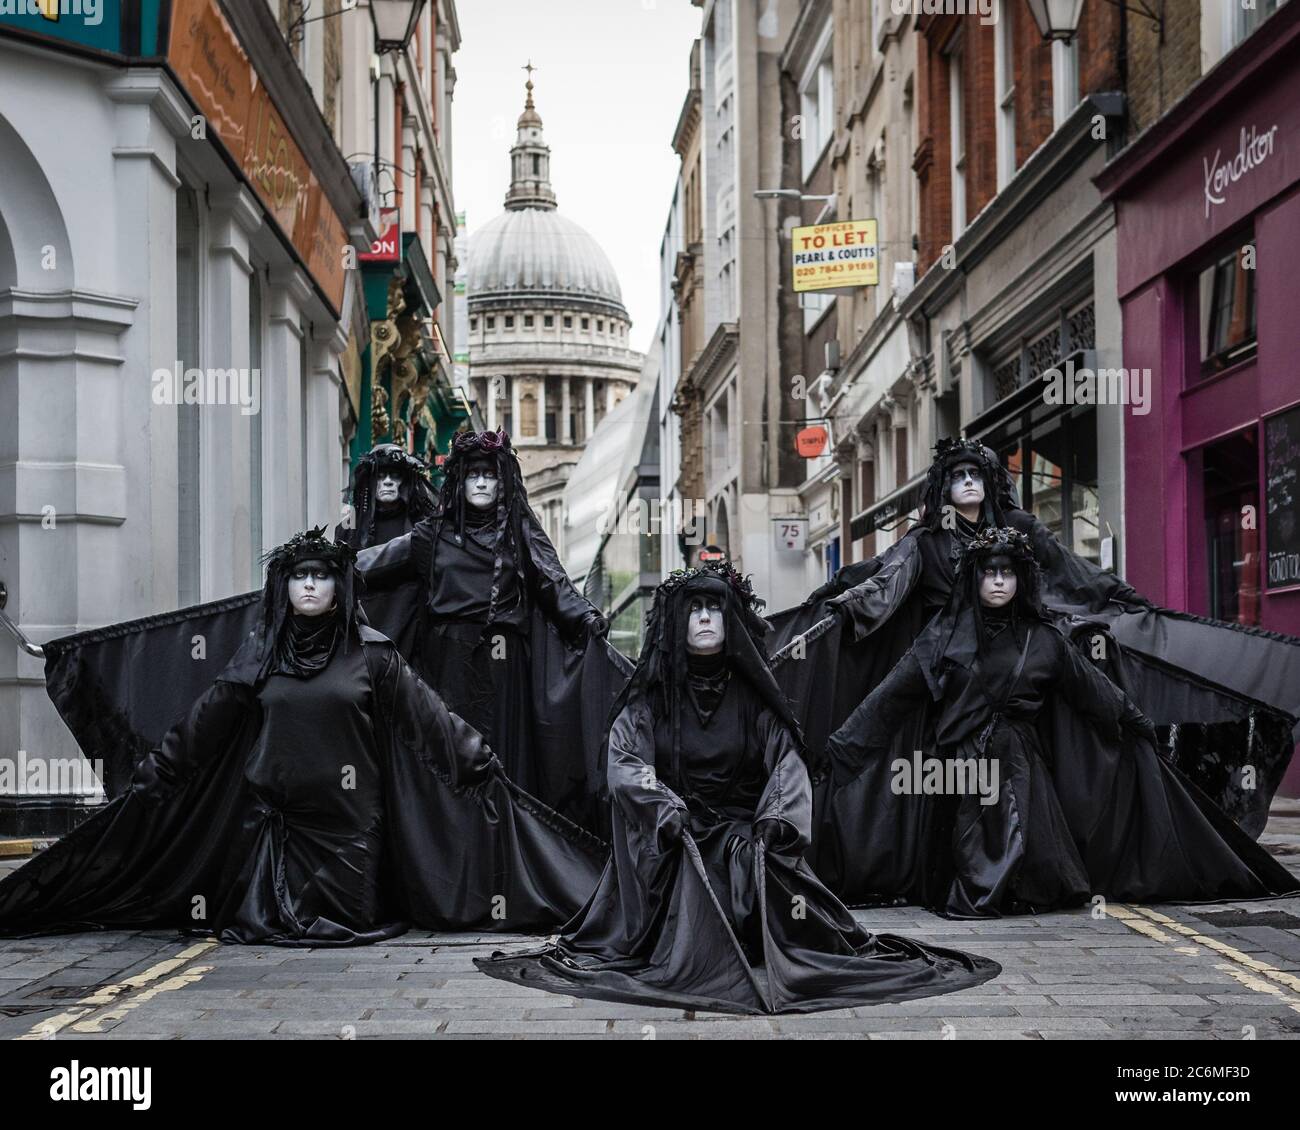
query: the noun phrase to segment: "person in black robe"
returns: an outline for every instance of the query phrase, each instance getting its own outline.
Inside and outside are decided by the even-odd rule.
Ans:
[[[408,532],[420,521],[434,513],[437,508],[437,499],[429,480],[429,470],[423,460],[394,443],[382,443],[374,447],[359,459],[353,471],[347,520],[336,526],[335,537],[358,550],[385,543]]]
[[[602,845],[507,781],[489,747],[413,673],[392,644],[360,618],[353,548],[318,529],[297,536],[270,554],[258,628],[211,686],[136,765],[132,787],[0,884],[0,932],[11,934],[100,927],[172,926],[210,932],[224,942],[296,945],[351,945],[391,938],[412,922],[433,929],[546,929],[570,917],[596,882]]]
[[[429,470],[425,462],[395,443],[378,444],[359,460],[352,476],[349,505],[345,521],[336,526],[335,537],[358,551],[388,542],[409,532],[421,521],[435,513],[439,505],[429,478]],[[410,613],[418,604],[417,584],[413,578],[366,594],[365,611],[368,622],[395,643],[401,653],[409,658],[415,647],[418,618]]]
[[[811,830],[811,791],[797,721],[771,675],[760,647],[765,626],[751,588],[729,565],[711,564],[674,574],[657,589],[639,665],[623,696],[608,738],[607,773],[613,850],[594,894],[552,948],[522,955],[498,954],[475,963],[489,975],[562,993],[683,1008],[752,1013],[797,1012],[907,999],[965,989],[995,976],[1000,968],[991,961],[861,929],[845,907],[821,884],[802,857]]]
[[[1061,629],[1158,724],[1161,740],[1178,766],[1253,836],[1262,832],[1271,800],[1293,753],[1300,709],[1300,640],[1156,607],[1118,577],[1067,550],[1036,517],[1020,508],[1011,478],[992,450],[975,440],[943,440],[927,473],[920,521],[882,555],[846,566],[801,607],[775,616],[778,643],[773,663],[779,679],[810,724],[809,748],[819,760],[827,737],[886,675],[948,600],[961,551],[982,530],[1013,527],[1028,538],[1044,573],[1043,603]],[[818,843],[817,867],[838,891],[853,898],[853,878],[836,876],[834,860],[824,870]],[[827,820],[843,818],[829,809],[841,803],[836,797],[821,806]],[[849,811],[860,810],[857,796],[848,800]]]
[[[1300,891],[1300,883],[1239,829],[1190,781],[1157,754],[1154,726],[1126,694],[1080,654],[1041,606],[1039,571],[1027,536],[1011,528],[986,529],[962,550],[952,598],[894,669],[829,740],[826,751],[838,786],[860,779],[866,784],[853,794],[865,807],[854,827],[868,834],[838,848],[856,855],[863,901],[920,903],[952,918],[1040,912],[1075,905],[1095,894],[1124,900],[1186,902],[1267,897]],[[899,744],[899,735],[913,733],[919,715],[923,740],[915,751]]]
[[[528,501],[519,465],[505,432],[458,433],[445,466],[437,513],[419,523],[410,533],[359,554],[358,565],[371,593],[414,583],[414,601],[405,614],[417,627],[409,661],[454,711],[482,733],[516,783],[587,828],[599,828],[597,759],[607,712],[632,666],[607,643],[605,617],[573,586]]]

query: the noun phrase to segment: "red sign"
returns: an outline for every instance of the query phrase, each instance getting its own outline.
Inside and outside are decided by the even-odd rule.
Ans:
[[[810,459],[820,456],[825,452],[829,436],[826,427],[815,425],[804,428],[797,433],[795,439],[796,451],[801,457]]]
[[[382,212],[381,217],[382,232],[378,240],[373,243],[369,252],[358,254],[358,260],[369,262],[399,262],[401,257],[400,222],[400,213],[394,210]]]

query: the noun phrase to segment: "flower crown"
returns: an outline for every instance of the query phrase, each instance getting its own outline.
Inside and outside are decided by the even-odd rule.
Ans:
[[[723,581],[733,591],[743,607],[756,612],[765,606],[765,602],[754,593],[749,577],[741,575],[729,561],[709,561],[698,566],[685,569],[673,570],[659,587],[668,595],[692,581],[702,579],[714,579]]]
[[[1001,554],[1009,557],[1014,561],[1023,561],[1034,565],[1038,564],[1029,539],[1024,533],[1012,528],[1006,527],[998,529],[990,527],[982,530],[964,547],[962,555],[962,564],[965,565],[987,557]]]
[[[945,464],[954,458],[967,457],[983,462],[996,462],[996,456],[992,450],[978,440],[963,438],[944,437],[936,444],[934,450],[935,460]]]
[[[352,564],[356,558],[356,550],[346,542],[330,540],[326,535],[326,526],[319,526],[297,534],[286,542],[268,552],[263,558],[269,571],[291,566],[299,561],[317,559],[342,569]]]
[[[377,471],[391,467],[399,468],[416,477],[428,479],[429,469],[426,463],[417,456],[396,445],[384,445],[367,453],[358,460],[358,467],[367,465]]]
[[[511,449],[510,437],[502,428],[495,431],[486,431],[481,433],[467,432],[457,433],[452,439],[450,455],[464,457],[476,454],[494,454],[498,451]]]

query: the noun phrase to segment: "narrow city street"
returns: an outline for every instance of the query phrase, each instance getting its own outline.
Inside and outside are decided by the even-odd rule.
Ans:
[[[389,943],[348,950],[226,946],[165,931],[113,931],[64,937],[0,941],[0,1039],[16,1039],[443,1038],[722,1039],[745,1038],[992,1039],[1300,1039],[1300,910],[1291,899],[1249,903],[1151,908],[1109,904],[1100,918],[1085,909],[1020,918],[956,923],[914,908],[855,912],[863,926],[995,958],[1004,972],[983,986],[949,996],[802,1015],[750,1017],[673,1010],[559,996],[492,979],[476,971],[471,960],[497,950],[536,947],[534,937],[411,932]],[[1300,871],[1300,802],[1277,801],[1263,842],[1294,871]]]

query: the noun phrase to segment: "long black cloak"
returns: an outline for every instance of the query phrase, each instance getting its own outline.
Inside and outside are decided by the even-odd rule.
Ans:
[[[1082,903],[1090,894],[1148,902],[1259,898],[1297,891],[1300,884],[1228,818],[1201,790],[1155,751],[1153,726],[1126,694],[1084,658],[1034,602],[1006,621],[981,622],[972,591],[955,594],[952,605],[922,632],[915,645],[831,738],[827,748],[837,785],[817,867],[830,884],[852,903],[914,902],[958,918],[1045,910]]]
[[[1000,967],[985,959],[864,931],[802,859],[811,833],[812,793],[795,723],[744,623],[732,574],[709,570],[661,587],[643,658],[609,735],[607,768],[613,849],[595,892],[553,948],[521,955],[498,954],[475,963],[492,976],[561,993],[674,1007],[746,1013],[798,1012],[907,999],[965,989],[997,975]],[[723,595],[727,612],[727,656],[722,671],[700,687],[685,680],[684,636],[687,596],[702,592]]]
[[[779,681],[807,721],[809,750],[818,761],[827,737],[882,680],[947,602],[959,553],[978,531],[1001,526],[1014,528],[1029,538],[1043,573],[1043,603],[1060,627],[1160,728],[1161,740],[1175,764],[1251,835],[1258,836],[1267,821],[1269,805],[1291,759],[1300,729],[1300,639],[1155,607],[1118,577],[1067,550],[1036,517],[1020,509],[1005,471],[988,448],[965,442],[942,451],[931,469],[922,521],[879,556],[847,567],[803,605],[772,617],[777,630],[773,666]],[[986,486],[985,512],[977,524],[967,523],[943,504],[947,468],[964,459],[983,464]],[[870,834],[861,827],[839,830],[843,836]]]
[[[549,805],[589,829],[601,825],[599,754],[612,704],[633,666],[603,638],[604,618],[574,587],[527,499],[518,465],[504,433],[459,436],[446,464],[439,509],[408,534],[359,554],[358,567],[367,581],[367,607],[397,584],[410,598],[389,598],[384,613],[415,629],[407,658],[453,710],[480,731],[501,759],[510,778]],[[496,464],[500,486],[495,512],[477,515],[464,504],[464,472],[471,459],[490,459]]]
[[[224,941],[303,945],[359,944],[391,936],[412,923],[432,929],[546,929],[564,921],[592,890],[603,845],[510,783],[490,750],[411,670],[390,641],[364,624],[354,624],[322,669],[303,679],[270,670],[264,625],[138,767],[134,786],[0,884],[0,931],[8,934],[129,926],[210,930]]]
[[[410,532],[420,521],[437,511],[438,499],[429,480],[429,469],[423,460],[396,444],[378,444],[359,459],[353,471],[349,488],[350,506],[349,520],[336,526],[335,537],[358,551],[387,542]],[[414,579],[368,594],[366,604],[367,620],[395,642],[402,654],[409,657],[414,651],[417,621],[409,611],[418,605]],[[396,504],[387,508],[381,506],[376,496],[377,482],[388,473],[394,475],[399,481],[399,497]]]

